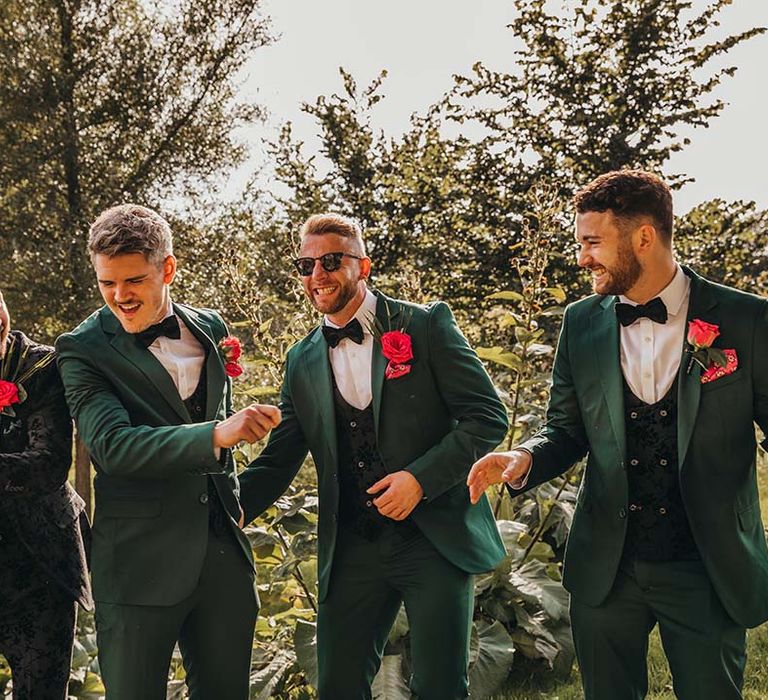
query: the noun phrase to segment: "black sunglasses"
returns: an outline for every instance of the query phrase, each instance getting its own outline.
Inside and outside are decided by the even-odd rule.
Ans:
[[[328,272],[333,272],[340,269],[343,257],[348,257],[360,260],[364,258],[344,252],[330,252],[316,258],[310,257],[301,257],[293,260],[293,264],[301,276],[311,276],[314,269],[315,261],[320,260],[323,269]]]

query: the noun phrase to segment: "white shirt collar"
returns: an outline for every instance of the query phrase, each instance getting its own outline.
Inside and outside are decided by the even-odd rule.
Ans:
[[[376,312],[377,298],[369,289],[366,289],[366,293],[363,301],[352,318],[348,321],[351,322],[354,318],[359,321],[365,333],[370,333],[369,329],[372,317],[375,317]],[[341,327],[333,322],[326,316],[324,319],[324,324],[335,328]]]
[[[673,278],[667,286],[657,295],[664,303],[667,309],[668,315],[675,315],[680,312],[682,306],[689,296],[690,284],[690,278],[685,274],[680,266],[676,264],[676,272]],[[619,295],[619,302],[637,305],[633,302],[623,295]]]

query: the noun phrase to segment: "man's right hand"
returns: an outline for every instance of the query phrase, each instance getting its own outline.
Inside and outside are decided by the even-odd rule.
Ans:
[[[514,450],[507,452],[501,452],[489,453],[473,464],[467,479],[471,503],[477,503],[481,496],[490,485],[498,483],[513,483],[525,477],[530,469],[532,462],[531,454],[524,450]]]
[[[213,448],[230,448],[243,441],[250,444],[258,441],[270,432],[272,428],[277,427],[281,420],[281,414],[279,408],[275,406],[258,404],[254,403],[215,425],[213,436]]]

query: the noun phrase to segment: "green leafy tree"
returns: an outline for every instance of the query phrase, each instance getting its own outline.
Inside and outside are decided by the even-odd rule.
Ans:
[[[139,0],[9,0],[0,5],[0,191],[0,253],[5,261],[0,279],[18,317],[23,317],[27,326],[47,337],[69,327],[91,309],[96,296],[83,242],[88,224],[101,209],[127,200],[156,205],[191,191],[205,190],[221,172],[239,162],[245,150],[233,139],[233,128],[258,116],[258,108],[237,98],[236,74],[252,51],[271,41],[267,21],[260,12],[261,0],[178,0],[146,3]]]

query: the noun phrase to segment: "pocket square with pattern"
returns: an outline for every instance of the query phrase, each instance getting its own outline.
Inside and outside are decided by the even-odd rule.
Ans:
[[[708,383],[716,380],[733,373],[738,368],[738,358],[735,349],[723,349],[727,362],[725,366],[720,366],[712,362],[707,370],[702,373],[700,380],[702,384]]]

